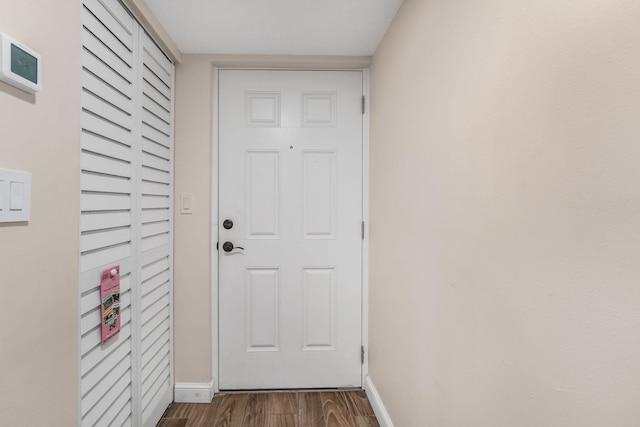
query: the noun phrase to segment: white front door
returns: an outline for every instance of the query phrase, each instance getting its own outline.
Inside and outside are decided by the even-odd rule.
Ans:
[[[221,389],[259,389],[361,387],[362,225],[362,113],[363,76],[361,71],[221,70],[219,74],[219,274],[219,385]]]

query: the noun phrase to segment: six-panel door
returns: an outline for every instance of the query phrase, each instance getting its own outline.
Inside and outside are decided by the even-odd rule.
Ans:
[[[348,387],[361,385],[361,365],[362,175],[362,71],[300,71],[222,70],[220,74],[219,157],[219,183],[220,347],[220,389],[258,389]],[[234,249],[228,252],[223,249],[224,242],[233,243]],[[222,225],[226,219],[234,223],[229,230]]]

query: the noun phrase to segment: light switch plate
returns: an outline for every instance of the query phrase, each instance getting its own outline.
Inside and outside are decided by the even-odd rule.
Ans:
[[[31,173],[4,169],[0,169],[0,223],[15,222],[28,222],[30,219],[31,193],[31,183],[32,177]]]
[[[181,214],[191,214],[193,213],[192,206],[193,200],[193,196],[190,194],[186,194],[181,196]]]

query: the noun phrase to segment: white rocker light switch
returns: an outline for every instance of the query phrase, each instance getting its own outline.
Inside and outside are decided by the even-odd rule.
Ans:
[[[0,222],[4,223],[11,222],[27,222],[30,220],[31,190],[31,181],[32,177],[31,173],[4,169],[0,169]]]

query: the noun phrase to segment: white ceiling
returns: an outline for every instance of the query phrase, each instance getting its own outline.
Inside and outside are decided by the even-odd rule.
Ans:
[[[145,0],[148,5],[183,53],[299,55],[325,55],[368,56],[374,53],[403,0]]]

